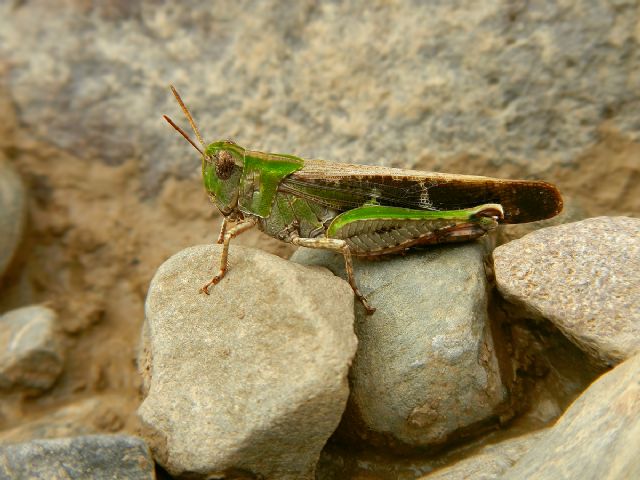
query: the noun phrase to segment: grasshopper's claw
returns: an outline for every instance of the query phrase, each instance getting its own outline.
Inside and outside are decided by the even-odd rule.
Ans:
[[[358,300],[360,301],[363,306],[365,310],[367,315],[371,315],[376,311],[376,307],[371,307],[364,296],[360,295],[357,295]]]
[[[209,295],[209,287],[212,286],[216,285],[222,279],[222,275],[218,275],[214,277],[210,281],[201,287],[200,292],[201,293],[205,293],[203,294]]]
[[[368,305],[366,305],[363,303],[364,308],[367,315],[372,315],[374,312],[375,314],[376,309],[375,307],[371,307]]]

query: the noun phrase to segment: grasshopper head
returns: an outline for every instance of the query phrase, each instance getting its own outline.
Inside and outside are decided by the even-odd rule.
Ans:
[[[220,211],[226,216],[230,215],[236,210],[239,194],[239,185],[243,170],[244,158],[244,149],[231,141],[226,140],[212,143],[206,148],[202,158],[202,171],[205,188]]]
[[[239,186],[244,164],[244,149],[230,140],[219,141],[206,146],[191,114],[178,93],[174,87],[170,86],[171,90],[192,128],[202,149],[177,125],[168,117],[164,115],[165,120],[177,131],[200,153],[202,160],[202,171],[205,188],[218,208],[225,217],[234,216],[239,212],[237,208],[239,193]]]

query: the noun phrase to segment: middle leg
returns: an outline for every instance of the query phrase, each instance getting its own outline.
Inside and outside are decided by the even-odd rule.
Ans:
[[[312,248],[329,250],[338,252],[343,255],[348,281],[354,293],[365,309],[368,315],[374,313],[376,309],[370,306],[366,299],[362,294],[358,288],[354,276],[351,252],[346,242],[340,239],[320,238],[308,238],[294,237],[290,240],[294,245]]]

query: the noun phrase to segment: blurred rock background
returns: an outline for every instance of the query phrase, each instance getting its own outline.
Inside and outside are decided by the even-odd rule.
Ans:
[[[640,6],[636,0],[395,2],[391,1],[209,1],[167,2],[8,0],[0,3],[0,222],[0,235],[0,314],[37,303],[55,311],[55,342],[65,366],[45,396],[31,391],[5,392],[0,407],[0,441],[78,433],[135,432],[140,383],[135,364],[147,287],[157,267],[172,254],[188,246],[215,241],[220,218],[201,187],[198,155],[160,118],[165,112],[182,125],[186,124],[167,87],[172,82],[182,94],[207,140],[230,138],[247,147],[338,161],[513,178],[540,178],[557,184],[566,198],[573,220],[598,215],[640,215]],[[254,231],[236,241],[288,257],[294,250]]]

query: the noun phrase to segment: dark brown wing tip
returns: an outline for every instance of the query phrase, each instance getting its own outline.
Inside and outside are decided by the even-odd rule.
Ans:
[[[559,214],[563,208],[563,200],[559,191],[556,186],[550,183],[542,181],[523,181],[514,188],[511,198],[503,206],[505,213],[504,223],[526,223],[551,218]]]

